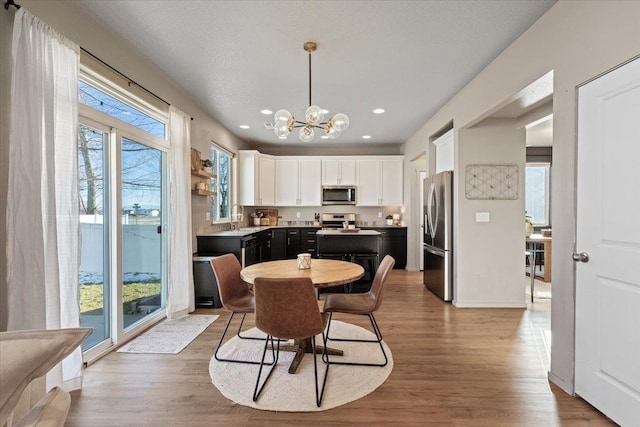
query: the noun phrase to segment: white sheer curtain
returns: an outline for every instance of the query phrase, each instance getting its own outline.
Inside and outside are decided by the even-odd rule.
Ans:
[[[15,16],[12,51],[13,59],[9,169],[7,208],[8,298],[8,330],[79,327],[79,306],[78,299],[79,239],[77,142],[79,47],[21,7]],[[82,352],[78,349],[47,375],[47,389],[57,385],[69,390],[81,387]]]
[[[190,178],[190,130],[191,122],[190,117],[171,105],[170,110],[169,130],[170,142],[169,165],[169,199],[168,272],[168,291],[167,318],[174,318],[184,316],[195,309],[195,303],[192,264],[192,232]]]

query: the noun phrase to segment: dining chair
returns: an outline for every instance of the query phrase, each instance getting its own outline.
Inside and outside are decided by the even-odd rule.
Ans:
[[[384,359],[384,363],[378,364],[372,363],[350,362],[330,362],[325,359],[325,363],[345,365],[368,366],[375,366],[382,367],[387,365],[388,361],[382,342],[382,335],[376,321],[373,313],[378,310],[382,302],[383,289],[389,274],[395,263],[395,259],[389,255],[386,255],[377,269],[371,288],[368,292],[359,294],[331,294],[327,295],[324,305],[323,312],[329,313],[329,322],[326,334],[327,340],[349,342],[378,343],[382,352]],[[337,338],[330,338],[330,331],[333,313],[342,313],[368,316],[374,332],[376,336],[375,340]]]
[[[262,362],[237,359],[222,358],[217,355],[226,334],[235,314],[242,314],[242,318],[238,327],[237,335],[240,339],[259,340],[265,341],[267,338],[257,337],[241,336],[241,330],[247,313],[255,313],[255,304],[254,295],[247,284],[240,277],[241,266],[234,254],[226,254],[219,257],[213,258],[210,261],[218,286],[222,306],[231,312],[231,313],[216,349],[214,356],[216,360],[225,362],[255,364],[260,364]],[[276,364],[274,358],[272,364]]]
[[[274,338],[288,340],[288,339],[301,340],[310,339],[313,357],[316,401],[317,407],[321,406],[329,369],[328,358],[326,350],[326,338],[324,331],[328,321],[328,315],[321,312],[317,303],[314,287],[310,278],[306,277],[282,279],[257,277],[254,282],[255,304],[255,322],[257,328],[268,335],[268,339],[265,343],[260,367],[253,395],[253,401],[257,401],[274,370],[277,363],[280,351],[280,340],[276,340],[275,361],[261,386],[260,381],[264,364],[264,360],[269,342],[271,343],[271,349],[274,353]],[[318,363],[316,357],[316,335],[322,334],[323,346],[321,359],[327,363],[321,388],[319,391],[318,376]]]

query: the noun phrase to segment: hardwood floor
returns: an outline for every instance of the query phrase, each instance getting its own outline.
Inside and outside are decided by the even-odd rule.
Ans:
[[[223,397],[211,382],[208,371],[209,362],[228,316],[226,310],[198,309],[197,314],[219,313],[221,317],[178,355],[112,353],[85,369],[83,391],[73,393],[66,426],[177,426],[316,425],[329,426],[358,424],[369,425],[507,426],[580,425],[614,425],[584,401],[567,394],[547,381],[548,359],[544,344],[544,330],[549,329],[550,300],[538,300],[528,309],[458,309],[439,300],[422,285],[421,273],[393,270],[385,291],[385,299],[376,317],[385,339],[393,353],[394,368],[388,380],[373,393],[361,399],[331,410],[313,413],[282,413],[261,411],[237,405]],[[367,317],[336,316],[336,318],[367,327]]]

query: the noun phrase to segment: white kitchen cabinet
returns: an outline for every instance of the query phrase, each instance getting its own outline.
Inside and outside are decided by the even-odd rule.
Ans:
[[[321,206],[321,161],[317,158],[287,157],[281,157],[276,159],[275,164],[275,206]]]
[[[403,204],[403,162],[402,157],[395,157],[371,158],[361,159],[357,161],[357,206],[399,206]]]
[[[333,159],[322,159],[322,185],[356,185],[356,160],[349,158],[337,158]]]
[[[246,206],[275,206],[275,159],[271,156],[262,154],[254,150],[240,150],[238,156],[240,184],[239,191],[239,203]]]

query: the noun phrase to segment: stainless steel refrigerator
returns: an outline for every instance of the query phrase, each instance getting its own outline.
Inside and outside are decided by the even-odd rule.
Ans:
[[[425,230],[423,245],[424,251],[424,282],[425,286],[445,301],[452,301],[453,295],[453,172],[446,171],[424,178]]]

